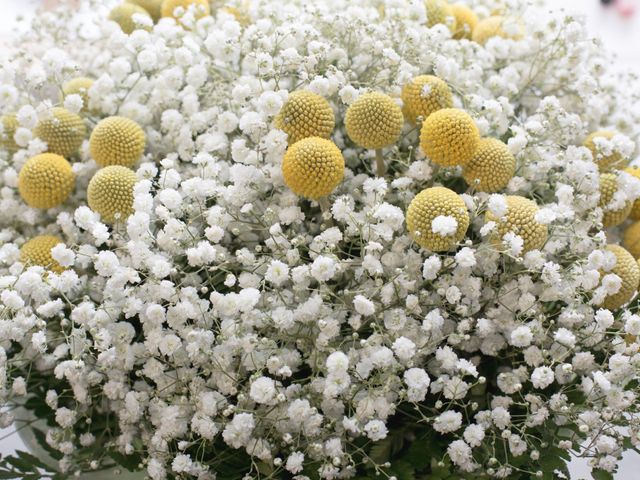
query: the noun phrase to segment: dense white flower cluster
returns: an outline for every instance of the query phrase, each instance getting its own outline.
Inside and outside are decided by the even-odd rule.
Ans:
[[[445,469],[513,479],[547,475],[562,466],[569,452],[591,457],[594,469],[612,473],[623,450],[640,443],[637,376],[640,365],[640,321],[636,303],[610,306],[606,301],[629,287],[616,255],[604,247],[619,242],[620,232],[604,219],[640,198],[640,179],[613,169],[615,191],[604,205],[597,159],[582,143],[590,132],[610,128],[619,134],[596,142],[602,155],[634,160],[640,127],[639,79],[609,71],[610,58],[575,19],[540,14],[518,1],[466,0],[481,20],[500,10],[525,32],[521,37],[496,36],[483,43],[455,39],[444,23],[429,28],[424,0],[285,2],[265,0],[218,9],[196,21],[191,10],[177,23],[171,17],[127,35],[108,16],[111,5],[86,1],[79,12],[43,13],[0,65],[0,108],[16,115],[15,150],[4,148],[0,162],[0,401],[16,404],[40,394],[51,414],[47,444],[64,455],[58,465],[65,472],[99,467],[81,453],[92,446],[130,458],[154,480],[181,478],[343,478],[372,475],[400,476],[406,451],[427,461],[410,463],[410,474]],[[376,152],[357,146],[345,132],[345,110],[364,93],[377,90],[398,102],[403,86],[422,73],[438,76],[452,88],[454,105],[472,116],[482,136],[502,139],[517,162],[516,174],[499,193],[484,193],[463,184],[460,167],[437,167],[419,148],[419,128],[406,121],[399,141],[383,150],[386,176],[375,176]],[[134,120],[146,134],[146,152],[137,164],[132,215],[110,223],[87,204],[87,186],[98,169],[87,138],[70,159],[76,185],[65,202],[51,209],[29,208],[19,192],[19,174],[26,161],[51,147],[35,131],[55,105],[81,115],[90,130],[104,117],[117,115]],[[281,169],[288,136],[274,122],[292,92],[306,89],[329,101],[337,122],[331,137],[345,158],[344,178],[332,194],[320,201],[303,199],[286,186]],[[465,238],[449,251],[434,252],[418,247],[406,226],[405,213],[416,193],[439,184],[460,193],[471,219]],[[541,248],[527,248],[527,226],[498,235],[500,223],[509,219],[509,195],[534,199],[539,208],[532,222],[549,230]],[[26,264],[20,249],[30,238],[47,233],[63,241],[49,251],[59,270]],[[452,239],[461,222],[446,212],[434,218],[426,234]],[[60,95],[64,83],[79,76],[96,79],[85,94]],[[1,426],[13,421],[11,410],[0,414]]]

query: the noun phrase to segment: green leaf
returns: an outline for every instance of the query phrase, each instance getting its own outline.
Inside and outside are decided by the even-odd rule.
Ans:
[[[593,470],[592,472],[592,476],[594,480],[614,480],[614,477],[612,473],[604,470]]]
[[[128,456],[123,455],[118,452],[114,451],[109,451],[108,454],[119,466],[123,467],[129,471],[133,472],[139,470],[138,466],[141,460],[139,454],[127,455]]]
[[[46,441],[46,437],[45,433],[37,429],[33,429],[32,431],[38,443],[53,459],[58,460],[62,459],[63,455],[62,453],[52,448]]]
[[[414,480],[414,469],[410,463],[402,461],[393,462],[391,468],[389,469],[389,473],[396,476],[400,480]]]

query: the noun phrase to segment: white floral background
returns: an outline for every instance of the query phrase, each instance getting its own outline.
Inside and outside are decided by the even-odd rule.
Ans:
[[[640,0],[619,0],[635,6],[636,14],[628,18],[623,18],[614,7],[603,8],[598,0],[546,0],[551,8],[563,8],[577,15],[584,16],[591,32],[603,39],[605,47],[613,53],[611,62],[621,68],[633,68],[640,71],[640,13]],[[39,5],[52,6],[57,3],[64,2],[72,3],[79,0],[0,0],[2,11],[0,18],[0,53],[5,41],[10,38],[13,30],[27,28],[28,20]],[[640,454],[627,454],[621,464],[619,472],[616,476],[616,480],[637,480],[640,466]],[[22,442],[12,429],[0,429],[0,455],[8,454],[17,449],[24,449]],[[591,477],[584,462],[575,461],[571,468],[576,479],[590,479]]]

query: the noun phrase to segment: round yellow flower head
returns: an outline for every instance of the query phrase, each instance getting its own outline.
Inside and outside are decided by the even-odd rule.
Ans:
[[[612,270],[608,271],[600,271],[601,278],[608,274],[612,273],[620,277],[622,284],[620,290],[615,294],[606,296],[601,306],[610,310],[616,310],[628,302],[632,299],[638,287],[640,280],[640,267],[638,263],[630,253],[621,246],[610,244],[605,248],[616,256],[616,263]]]
[[[71,193],[75,184],[75,176],[69,163],[61,155],[45,153],[33,157],[27,161],[20,171],[18,179],[18,190],[25,203],[34,208],[46,209],[56,207],[65,201]]]
[[[631,212],[628,217],[633,220],[640,220],[640,199],[634,201]],[[639,179],[640,179],[640,168],[634,167],[628,167],[623,170],[630,174]]]
[[[455,31],[456,27],[456,19],[452,7],[444,0],[425,0],[426,11],[427,15],[427,26],[432,27],[438,24],[443,24],[448,26],[451,31]]]
[[[484,19],[478,22],[473,31],[472,40],[483,45],[491,38],[495,37],[499,37],[507,39],[518,40],[522,38],[524,34],[524,29],[520,21],[518,24],[518,33],[507,33],[503,27],[507,21],[512,21],[511,19],[507,19],[502,16],[496,15]]]
[[[401,98],[403,102],[403,112],[406,119],[415,125],[418,117],[422,117],[423,120],[436,111],[445,108],[451,108],[453,104],[452,93],[448,85],[443,81],[437,77],[430,75],[421,75],[416,77],[402,88]]]
[[[48,147],[48,152],[57,154],[66,157],[76,152],[82,143],[86,133],[86,127],[82,118],[76,114],[62,108],[57,107],[52,109],[51,116],[39,122],[34,131],[36,136],[47,143]]]
[[[456,39],[465,39],[472,40],[472,33],[479,21],[477,16],[474,11],[464,4],[454,4],[452,7],[453,13],[456,20],[453,38]]]
[[[409,233],[416,243],[428,250],[436,252],[448,251],[464,238],[470,222],[469,215],[465,204],[461,197],[450,189],[442,187],[432,187],[424,190],[414,197],[407,210],[406,219]],[[450,222],[452,231],[443,233],[437,226],[440,220],[444,222]],[[452,220],[456,221],[455,225]]]
[[[64,267],[54,260],[51,253],[51,249],[57,245],[63,243],[61,239],[55,236],[49,235],[42,235],[35,237],[23,244],[20,250],[20,260],[26,267],[35,266],[42,266],[56,273],[61,273],[65,271]]]
[[[640,258],[640,222],[636,222],[625,229],[623,236],[623,244],[626,249],[631,253],[634,258]]]
[[[467,164],[473,157],[480,141],[479,131],[473,119],[465,112],[459,109],[449,108],[439,110],[430,115],[423,123],[420,136],[420,145],[423,151],[432,161],[441,166],[447,167]]]
[[[618,152],[614,152],[609,155],[605,155],[597,145],[595,139],[600,138],[610,140],[617,135],[617,132],[609,131],[597,131],[590,134],[585,140],[583,146],[587,148],[591,151],[594,161],[597,164],[600,171],[606,171],[612,168],[624,168],[627,164],[627,160],[622,157]]]
[[[548,236],[548,230],[547,226],[540,223],[535,218],[538,211],[538,206],[534,201],[520,196],[506,196],[507,213],[501,218],[495,216],[491,211],[487,211],[485,215],[485,221],[488,222],[492,221],[496,223],[496,228],[493,233],[492,237],[495,244],[500,246],[504,235],[510,232],[523,238],[523,254],[531,250],[542,248],[546,241]]]
[[[626,202],[621,208],[614,210],[609,206],[613,199],[615,194],[618,190],[617,176],[612,173],[604,173],[600,175],[600,198],[598,206],[603,209],[603,227],[608,228],[622,224],[628,217],[634,204],[634,203],[630,201]]]
[[[473,187],[478,191],[492,193],[496,192],[505,188],[515,173],[516,165],[516,160],[505,143],[493,138],[481,139],[478,147],[473,157],[463,168],[463,177],[469,186]]]
[[[142,8],[150,15],[154,22],[156,22],[162,17],[161,12],[162,0],[126,0],[127,2],[138,6]]]
[[[371,149],[380,149],[392,145],[399,139],[403,124],[403,116],[401,108],[387,95],[377,92],[370,92],[362,95],[348,107],[345,118],[345,126],[348,135],[354,143],[364,148]]]
[[[134,188],[137,181],[137,177],[135,173],[128,168],[121,166],[108,166],[99,170],[93,176],[89,183],[87,195],[89,207],[95,212],[99,214],[103,222],[111,224],[119,222],[124,222],[133,212]]]
[[[87,111],[89,103],[89,97],[88,93],[89,89],[93,86],[94,80],[90,78],[84,77],[78,77],[71,80],[64,84],[63,89],[63,93],[65,97],[73,94],[77,94],[82,98],[83,102],[83,106],[82,111]]]
[[[0,117],[0,122],[2,125],[2,133],[0,133],[0,148],[9,152],[13,152],[19,149],[19,147],[16,143],[14,139],[15,133],[19,126],[19,123],[17,119],[15,114],[3,115],[5,116]]]
[[[319,137],[328,139],[333,131],[335,124],[334,113],[328,102],[322,97],[309,91],[301,90],[290,93],[287,101],[283,106],[278,114],[275,118],[275,127],[287,133],[289,144],[293,144],[304,138],[311,137]]]
[[[162,17],[172,17],[178,20],[179,16],[176,16],[176,8],[180,7],[186,11],[191,5],[195,5],[195,17],[198,19],[210,15],[210,6],[208,0],[163,0],[161,7],[161,13]]]
[[[113,116],[102,120],[97,124],[92,133],[90,139],[90,153],[98,165],[102,166],[117,165],[130,167],[136,163],[144,152],[146,140],[145,134],[141,127],[134,121],[124,117],[117,116]]]
[[[298,195],[315,200],[328,195],[337,187],[342,180],[344,173],[344,159],[340,150],[332,141],[318,137],[309,137],[295,143],[289,147],[284,157],[282,167],[285,184]]]
[[[152,19],[148,11],[138,5],[129,2],[125,2],[112,9],[109,15],[109,19],[117,23],[125,34],[130,34],[137,29],[145,29],[149,31],[150,27],[144,27],[135,22],[133,16],[136,14],[143,15]]]

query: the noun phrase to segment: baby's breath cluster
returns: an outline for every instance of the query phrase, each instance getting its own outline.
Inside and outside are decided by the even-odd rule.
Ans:
[[[184,479],[493,479],[572,478],[567,464],[573,455],[587,458],[596,478],[612,479],[623,451],[640,446],[640,323],[638,291],[640,272],[639,78],[609,71],[610,57],[575,18],[544,14],[520,0],[402,0],[324,1],[84,0],[77,10],[63,9],[38,15],[30,32],[17,37],[0,64],[0,400],[0,422],[31,433],[50,455],[0,460],[0,474],[9,477],[73,476],[98,469],[129,468],[153,480]]]

